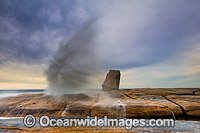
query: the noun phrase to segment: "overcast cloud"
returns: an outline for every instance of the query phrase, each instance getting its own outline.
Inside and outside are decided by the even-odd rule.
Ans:
[[[200,68],[199,58],[200,40],[200,0],[169,0],[165,1],[155,0],[103,0],[99,1],[89,0],[84,1],[74,0],[14,0],[0,0],[0,68],[7,62],[13,62],[17,64],[44,64],[48,65],[60,44],[64,43],[81,27],[84,22],[93,17],[97,18],[96,22],[95,35],[93,39],[95,46],[96,60],[103,65],[104,71],[111,69],[120,69],[124,74],[124,80],[137,70],[140,71],[140,76],[138,76],[137,83],[142,82],[137,86],[162,86],[161,82],[166,86],[182,86],[184,81],[184,87],[194,83],[196,88],[199,84],[199,70],[192,74],[183,74],[185,71],[196,70]],[[159,81],[151,72],[163,71],[163,70],[169,73],[159,73],[165,77],[164,79],[159,77]],[[135,82],[136,78],[129,78],[126,85]],[[184,79],[191,79],[188,84],[185,84]],[[176,67],[181,73],[174,73]],[[144,73],[144,67],[150,74],[146,75],[146,71]],[[146,76],[148,76],[149,80],[144,81]],[[169,83],[174,82],[173,85]]]

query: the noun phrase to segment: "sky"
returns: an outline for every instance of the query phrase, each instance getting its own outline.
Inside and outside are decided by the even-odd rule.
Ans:
[[[95,18],[94,30],[95,34],[92,38],[94,45],[95,56],[97,60],[102,67],[102,72],[97,74],[91,80],[93,84],[88,86],[88,88],[100,88],[105,76],[109,69],[117,69],[121,71],[121,81],[120,88],[155,87],[200,87],[200,0],[168,0],[164,1],[156,0],[100,0],[87,0],[83,1],[79,0],[14,0],[0,0],[0,89],[43,89],[47,88],[48,84],[44,71],[48,69],[49,64],[60,45],[67,42],[88,20]]]

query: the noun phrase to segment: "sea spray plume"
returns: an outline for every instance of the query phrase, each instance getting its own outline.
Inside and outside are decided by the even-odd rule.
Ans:
[[[82,28],[64,45],[60,45],[53,59],[50,63],[48,70],[47,69],[46,73],[49,83],[49,87],[48,85],[47,93],[52,94],[65,94],[74,93],[78,91],[82,88],[84,88],[84,84],[85,85],[89,83],[88,78],[93,75],[93,74],[98,72],[98,68],[99,68],[97,60],[94,53],[95,53],[94,47],[95,48],[93,41],[94,33],[95,35],[93,28],[94,24],[94,20],[91,20],[86,22]]]

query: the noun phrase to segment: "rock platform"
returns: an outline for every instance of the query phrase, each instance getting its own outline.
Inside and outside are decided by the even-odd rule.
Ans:
[[[93,117],[95,116],[102,117],[107,116],[110,118],[169,118],[191,120],[200,120],[200,94],[198,93],[200,89],[196,88],[139,88],[135,89],[123,89],[115,90],[110,92],[90,93],[73,94],[69,94],[61,96],[48,96],[43,93],[37,94],[23,94],[16,96],[12,97],[0,98],[0,117],[23,117],[30,114],[39,117],[45,115],[55,117],[65,116],[68,117],[85,117],[89,116]]]

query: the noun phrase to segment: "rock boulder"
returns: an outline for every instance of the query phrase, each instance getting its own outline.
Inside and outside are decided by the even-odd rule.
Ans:
[[[110,70],[108,74],[107,73],[106,78],[102,86],[103,91],[107,91],[118,90],[119,88],[120,79],[120,75],[121,75],[119,70]]]

